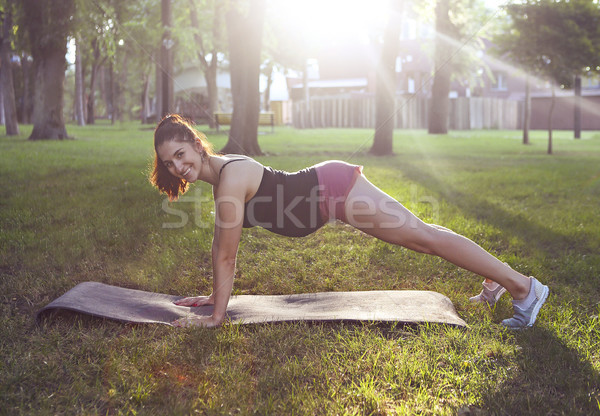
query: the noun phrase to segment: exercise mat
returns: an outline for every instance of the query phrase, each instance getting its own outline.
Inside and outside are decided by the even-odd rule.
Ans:
[[[227,317],[232,323],[243,324],[295,321],[371,321],[413,323],[438,323],[466,327],[466,323],[458,316],[452,303],[447,297],[437,292],[427,291],[400,290],[390,291],[325,292],[287,295],[246,295],[232,296],[227,307]],[[173,321],[183,317],[200,316],[208,316],[212,314],[212,306],[190,307],[177,306],[172,302],[183,297],[124,288],[93,282],[85,282],[79,284],[37,312],[36,318],[38,321],[49,312],[56,310],[67,310],[104,318],[133,323],[160,323],[170,325]]]

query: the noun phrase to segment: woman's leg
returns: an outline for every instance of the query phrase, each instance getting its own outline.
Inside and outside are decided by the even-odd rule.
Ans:
[[[489,278],[485,278],[482,285],[483,287],[482,291],[477,295],[469,298],[469,300],[474,303],[486,303],[490,306],[493,306],[501,297],[506,291],[506,289]],[[435,228],[449,232],[454,232],[439,225],[433,224],[428,224]],[[503,263],[508,267],[510,267],[507,263]]]
[[[351,225],[368,234],[390,243],[403,246],[418,252],[436,255],[445,259],[454,264],[500,284],[517,300],[525,298],[530,291],[531,279],[514,270],[496,258],[472,241],[443,227],[424,223],[397,201],[369,182],[364,176],[360,175],[349,193],[345,203],[346,220]]]

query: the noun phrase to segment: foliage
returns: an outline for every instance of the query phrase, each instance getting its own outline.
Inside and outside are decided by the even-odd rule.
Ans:
[[[499,51],[512,61],[524,67],[525,70],[535,75],[546,77],[565,87],[571,86],[575,75],[580,75],[600,66],[600,6],[593,0],[556,1],[552,0],[534,0],[506,6],[510,24],[506,31],[495,38],[495,42],[499,45]]]
[[[453,36],[443,38],[442,43],[447,50],[448,59],[444,64],[452,67],[452,79],[467,85],[473,86],[472,84],[478,82],[480,76],[477,72],[485,64],[481,62],[479,53],[483,48],[482,39],[487,38],[497,31],[499,22],[496,18],[498,11],[490,9],[486,6],[485,2],[480,0],[460,0],[449,2],[449,15],[453,30]],[[423,21],[431,22],[435,21],[434,11],[436,2],[432,0],[412,2],[412,8]],[[425,42],[424,47],[429,53],[433,61],[434,53],[434,47],[433,42]],[[483,68],[486,72],[489,68]]]
[[[188,59],[197,55],[203,65],[208,65],[207,62],[212,60],[213,50],[217,55],[217,59],[222,61],[227,51],[227,38],[225,35],[225,23],[222,14],[226,6],[217,0],[188,0],[187,4],[182,4],[181,7],[185,9],[186,13],[181,14],[179,23],[175,26],[181,28],[175,32],[180,42],[182,54],[184,59]],[[199,24],[195,27],[191,24],[190,17],[192,7],[196,9],[196,13]],[[190,62],[181,62],[181,64],[186,63]]]
[[[46,50],[58,50],[65,49],[64,39],[71,32],[72,28],[73,1],[61,0],[55,3],[46,1],[23,0],[21,4],[21,13],[18,28],[27,32],[25,36],[29,39],[28,48],[33,55],[42,56]],[[57,7],[62,7],[62,9],[57,9]]]
[[[512,4],[507,7],[509,19],[508,27],[504,34],[498,35],[495,40],[500,54],[523,67],[528,74],[544,78],[552,82],[552,101],[548,117],[548,154],[552,154],[552,125],[555,91],[554,87],[555,83],[563,87],[570,87],[577,76],[592,70],[600,71],[600,5],[594,0],[528,0],[521,4]],[[524,141],[528,140],[524,131]]]
[[[93,127],[68,126],[75,141],[31,143],[24,140],[31,126],[24,126],[20,138],[0,137],[0,176],[4,179],[0,194],[0,414],[422,414],[453,415],[481,409],[486,414],[598,414],[600,395],[600,307],[600,223],[596,215],[600,200],[600,134],[584,131],[584,140],[572,141],[568,132],[557,133],[557,157],[545,158],[543,133],[532,132],[532,146],[522,147],[518,131],[472,131],[432,137],[421,131],[395,131],[396,156],[377,158],[360,151],[373,132],[366,129],[297,130],[282,128],[261,139],[265,164],[291,172],[325,159],[341,159],[364,165],[367,177],[428,222],[435,222],[468,236],[520,271],[537,276],[550,286],[552,293],[534,329],[517,333],[503,331],[497,323],[510,313],[510,301],[504,297],[494,310],[468,304],[468,297],[480,291],[480,279],[437,258],[391,246],[340,224],[331,224],[305,239],[289,239],[256,228],[243,231],[234,294],[280,294],[323,291],[401,289],[434,290],[448,295],[471,328],[464,330],[434,326],[323,324],[300,323],[180,330],[155,326],[134,326],[64,313],[38,326],[34,322],[34,312],[81,281],[96,281],[145,290],[184,295],[210,292],[210,249],[213,217],[210,186],[196,183],[190,193],[198,204],[182,201],[171,207],[188,213],[190,221],[180,228],[163,228],[163,224],[180,220],[161,209],[164,200],[147,182],[146,175],[152,155],[151,132],[135,123],[110,125],[102,121]],[[225,135],[208,134],[217,148],[226,143]]]
[[[82,47],[83,55],[83,59],[88,62],[93,59],[92,55],[96,47],[99,51],[102,58],[109,60],[114,60],[116,53],[118,42],[122,35],[118,32],[117,12],[115,8],[123,3],[109,0],[97,1],[76,0],[74,27],[70,33]]]
[[[162,33],[158,28],[161,26],[161,19],[159,3],[153,0],[138,0],[124,3],[128,6],[122,13],[122,20],[119,22],[123,45],[118,50],[120,63],[127,57],[127,66],[124,90],[126,107],[130,119],[135,119],[139,114],[141,107],[140,98],[144,89],[146,80],[150,81],[156,68],[156,64],[159,60],[159,49]]]
[[[428,131],[432,134],[448,133],[449,97],[451,81],[468,68],[471,70],[480,66],[473,64],[476,57],[476,51],[481,49],[480,33],[489,19],[486,15],[488,10],[481,6],[482,3],[476,0],[461,1],[437,0],[435,8],[435,42],[433,82],[431,88],[430,116],[428,122]],[[472,77],[467,77],[468,83]],[[479,44],[476,48],[471,45]],[[480,7],[472,7],[476,5]]]

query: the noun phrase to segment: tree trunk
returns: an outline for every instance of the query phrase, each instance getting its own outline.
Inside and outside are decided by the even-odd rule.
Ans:
[[[114,124],[115,118],[115,98],[114,94],[115,86],[114,77],[115,79],[114,69],[114,65],[112,61],[109,64],[107,69],[108,73],[108,79],[105,83],[105,88],[106,106],[107,116],[110,118],[111,124]]]
[[[548,155],[553,153],[552,132],[553,134],[552,127],[553,113],[554,111],[556,94],[555,96],[555,88],[553,84],[551,88],[552,94],[551,104],[550,106],[548,118],[548,147],[547,151]]]
[[[94,39],[92,42],[93,58],[91,67],[90,80],[90,88],[88,97],[87,102],[87,124],[95,124],[95,108],[96,82],[97,77],[99,68],[101,64],[100,59],[100,48],[98,44],[98,39]]]
[[[384,41],[380,60],[377,72],[376,95],[376,126],[373,144],[369,153],[380,156],[383,155],[391,155],[393,152],[393,136],[395,116],[396,74],[395,67],[399,49],[399,42],[401,26],[401,12],[402,0],[397,0],[394,5],[390,13],[384,36]]]
[[[20,58],[21,58],[21,64],[23,80],[23,86],[22,101],[20,105],[21,113],[21,123],[26,124],[30,124],[32,116],[33,110],[32,88],[31,87],[33,75],[32,72],[32,62],[27,54],[22,54]]]
[[[309,125],[310,117],[310,97],[309,78],[308,74],[309,72],[309,68],[308,59],[305,59],[304,65],[303,78],[303,95],[304,99],[303,108],[304,109],[301,124],[303,128],[309,128],[314,126]]]
[[[81,59],[81,46],[79,41],[76,41],[75,68],[75,120],[79,126],[85,126],[84,99],[84,88],[83,71]]]
[[[226,14],[227,29],[229,40],[230,64],[231,90],[233,106],[232,120],[228,140],[225,146],[220,152],[227,153],[244,154],[244,145],[246,114],[247,109],[245,105],[248,86],[246,81],[245,72],[247,64],[245,54],[247,50],[242,38],[246,34],[243,26],[247,21],[236,8],[240,5],[232,2],[231,9]]]
[[[27,32],[31,54],[34,64],[35,83],[32,120],[33,127],[29,140],[52,139],[68,139],[63,116],[64,86],[66,68],[67,36],[71,32],[72,18],[75,7],[75,0],[48,1],[32,0],[19,0],[22,6],[21,25]]]
[[[205,72],[205,78],[207,85],[208,105],[209,105],[206,116],[208,120],[209,128],[213,129],[216,125],[214,117],[214,113],[218,111],[218,100],[217,71],[218,69],[216,65],[217,61],[215,56]]]
[[[574,100],[574,139],[581,139],[581,101],[582,85],[581,76],[577,75],[575,78],[574,91],[575,95]]]
[[[531,115],[531,103],[530,84],[530,80],[529,75],[526,75],[525,84],[525,99],[524,104],[523,137],[523,144],[526,145],[530,143],[529,138],[529,134]]]
[[[116,81],[114,84],[114,89],[113,93],[114,99],[114,118],[121,122],[123,119],[124,108],[123,95],[123,86],[127,84],[128,73],[129,59],[129,55],[125,54],[123,57],[123,61],[117,73]],[[128,111],[129,117],[131,120],[132,116],[131,111]]]
[[[143,79],[143,83],[141,101],[141,124],[151,123],[150,101],[149,97],[150,83],[150,73],[145,73]]]
[[[264,111],[270,111],[270,96],[271,86],[273,79],[272,80],[273,69],[274,67],[272,61],[267,67],[267,79],[266,86],[263,98],[263,107]]]
[[[92,68],[90,79],[90,88],[89,93],[87,99],[87,117],[86,124],[95,124],[95,87],[96,69]]]
[[[66,38],[64,48],[49,48],[45,51],[44,56],[34,56],[35,83],[33,120],[33,130],[28,140],[53,139],[64,139],[68,138],[65,126],[63,114],[63,108],[64,92],[63,85],[65,78],[66,62],[65,58],[66,50]]]
[[[13,81],[12,70],[10,63],[10,54],[2,51],[1,55],[2,67],[0,70],[0,75],[2,86],[2,94],[4,122],[5,125],[6,135],[19,135],[19,127],[18,123]]]
[[[435,53],[435,71],[432,89],[428,127],[428,134],[447,134],[448,130],[449,102],[450,82],[452,71],[452,66],[450,61],[452,50],[449,44],[445,41],[444,36],[453,37],[454,29],[449,16],[449,0],[437,0],[436,9],[436,30]]]
[[[217,82],[218,66],[218,51],[216,45],[221,44],[222,30],[221,30],[224,6],[222,1],[214,1],[214,17],[212,23],[212,43],[214,47],[211,51],[211,60],[207,61],[205,52],[203,39],[200,33],[200,26],[198,20],[196,5],[193,0],[189,0],[190,6],[190,16],[192,27],[199,31],[194,33],[194,38],[198,48],[197,53],[199,59],[202,67],[207,85],[208,105],[205,116],[208,120],[209,128],[215,128],[214,114],[218,109],[218,102],[219,100]]]
[[[157,53],[158,59],[153,60],[156,62],[155,69],[155,96],[152,109],[157,122],[161,120],[162,106],[162,74],[160,61],[161,51],[160,47]]]
[[[13,28],[12,15],[12,6],[13,1],[9,0],[5,7],[2,36],[2,41],[0,47],[0,58],[1,66],[0,73],[2,88],[6,133],[8,135],[18,135],[19,131],[13,79],[11,60],[11,33]]]
[[[265,10],[265,0],[257,0],[250,3],[249,10],[246,16],[242,15],[239,2],[232,2],[232,8],[228,12],[226,18],[229,38],[230,58],[231,84],[233,103],[233,111],[231,127],[227,144],[221,151],[225,153],[239,153],[249,155],[262,155],[258,142],[258,121],[260,109],[260,94],[259,87],[260,65],[260,55],[262,43],[262,32]]]
[[[161,46],[161,78],[162,98],[160,108],[160,115],[163,117],[172,112],[174,99],[173,94],[174,89],[173,82],[173,49],[174,43],[171,37],[172,17],[172,7],[171,0],[161,0],[161,17],[163,29],[163,34]]]
[[[5,123],[4,103],[2,87],[1,82],[0,85],[0,125],[4,125]],[[1,72],[1,68],[0,70]]]

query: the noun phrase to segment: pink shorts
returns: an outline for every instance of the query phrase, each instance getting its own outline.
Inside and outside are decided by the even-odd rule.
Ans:
[[[322,219],[326,222],[336,219],[346,222],[344,205],[349,192],[362,172],[363,166],[349,164],[342,161],[326,161],[314,166],[317,174],[320,190],[320,195],[321,199],[319,208]]]

